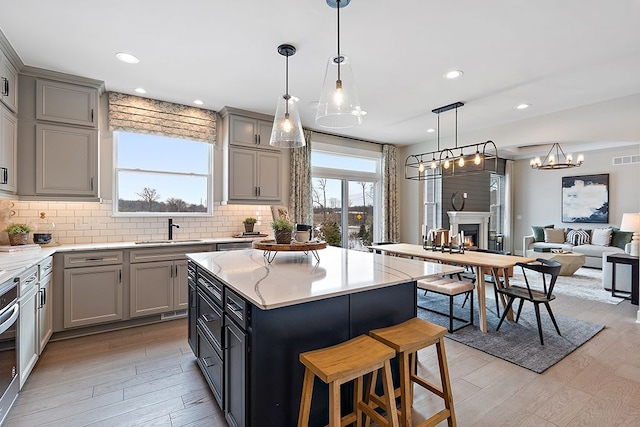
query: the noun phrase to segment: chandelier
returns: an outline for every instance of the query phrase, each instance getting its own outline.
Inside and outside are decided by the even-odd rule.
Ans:
[[[457,141],[457,109],[465,104],[461,101],[431,110],[438,115],[437,129],[438,133],[437,140],[437,150],[421,154],[409,155],[405,161],[405,178],[419,181],[437,179],[447,176],[452,176],[489,171],[496,172],[498,160],[497,149],[492,140],[458,147]],[[455,109],[455,147],[451,148],[440,149],[440,113]]]
[[[554,143],[542,162],[538,156],[530,161],[530,165],[533,169],[544,170],[567,169],[567,168],[580,167],[584,161],[583,154],[579,155],[575,163],[571,154],[565,154],[564,152],[558,143]]]

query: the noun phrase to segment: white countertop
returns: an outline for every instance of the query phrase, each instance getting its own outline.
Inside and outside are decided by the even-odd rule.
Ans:
[[[262,309],[271,309],[404,283],[435,275],[450,274],[463,271],[461,267],[331,247],[317,251],[321,261],[317,262],[311,254],[306,255],[302,252],[279,252],[271,264],[267,263],[262,250],[250,249],[225,252],[211,252],[187,254],[188,257],[210,272],[254,305]]]
[[[45,247],[38,249],[15,252],[0,252],[0,284],[6,280],[18,275],[30,267],[38,263],[47,257],[57,252],[104,250],[130,249],[156,247],[154,248],[195,245],[224,243],[237,242],[250,242],[257,238],[246,237],[246,238],[221,237],[219,238],[208,238],[185,241],[178,240],[174,243],[165,244],[151,241],[143,244],[132,242],[74,244]]]
[[[0,254],[0,284],[9,279],[18,275],[32,266],[37,264],[49,256],[56,252],[54,248],[43,248],[41,249],[29,250],[18,252]]]

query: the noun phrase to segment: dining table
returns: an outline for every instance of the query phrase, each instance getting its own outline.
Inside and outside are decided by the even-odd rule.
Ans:
[[[489,268],[497,286],[502,282],[502,286],[509,287],[508,270],[518,263],[529,263],[537,260],[534,258],[468,250],[455,252],[446,250],[426,248],[421,245],[404,243],[389,244],[368,246],[369,249],[399,256],[423,259],[473,268],[476,276],[476,286],[478,298],[479,314],[479,328],[483,333],[487,333],[485,275],[485,270]],[[513,313],[511,309],[507,315],[507,319],[513,320]],[[502,306],[506,308],[506,302],[501,293]]]

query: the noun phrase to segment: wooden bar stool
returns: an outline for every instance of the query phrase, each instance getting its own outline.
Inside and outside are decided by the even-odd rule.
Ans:
[[[452,394],[444,343],[444,339],[447,329],[418,318],[413,318],[400,324],[380,329],[372,330],[369,335],[395,350],[398,356],[400,365],[400,387],[394,391],[394,396],[401,398],[400,413],[400,422],[405,427],[412,427],[413,381],[442,398],[444,402],[445,408],[419,424],[420,427],[427,426],[435,426],[447,418],[449,427],[456,426]],[[416,371],[417,357],[417,351],[434,344],[436,344],[442,389],[418,376]],[[367,396],[370,401],[388,411],[387,399],[383,400],[375,392],[376,379],[374,373]],[[369,403],[366,397],[365,402]]]
[[[395,354],[393,349],[366,335],[362,335],[337,345],[300,354],[300,361],[306,366],[298,422],[298,427],[308,427],[314,380],[314,375],[329,385],[329,427],[338,427],[348,425],[355,422],[357,427],[361,425],[363,412],[382,426],[398,427],[398,419],[396,411],[392,411],[388,421],[363,402],[363,376],[370,373],[376,373],[382,369],[384,395],[380,400],[387,405],[395,403],[390,363]],[[351,381],[355,379],[354,394],[354,411],[341,419],[340,388],[341,384]]]

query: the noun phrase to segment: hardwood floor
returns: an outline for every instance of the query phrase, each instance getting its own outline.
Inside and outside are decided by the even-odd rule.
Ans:
[[[186,340],[186,318],[159,324],[50,343],[27,382],[6,421],[5,426],[173,426],[227,426],[201,374]],[[640,426],[640,325],[635,323],[637,307],[626,301],[618,305],[603,304],[559,295],[553,306],[555,313],[606,324],[606,328],[591,340],[541,375],[537,374],[451,340],[446,340],[446,349],[453,386],[455,410],[459,426],[495,427],[500,426]],[[414,419],[420,420],[441,406],[439,401],[416,387]],[[436,382],[435,351],[430,348],[421,353],[419,369],[422,375]]]

